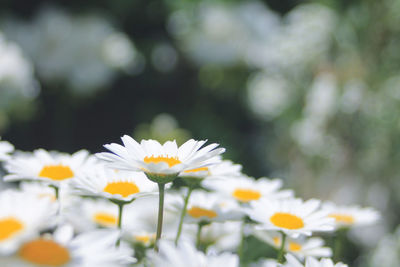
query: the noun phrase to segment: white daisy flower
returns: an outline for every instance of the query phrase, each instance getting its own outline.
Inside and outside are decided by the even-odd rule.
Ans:
[[[54,202],[56,201],[56,195],[54,189],[43,183],[37,182],[20,182],[19,186],[21,190],[22,191],[27,193],[36,195],[39,198],[46,198]]]
[[[85,150],[81,150],[71,155],[54,151],[49,152],[43,149],[39,149],[31,153],[21,153],[8,160],[5,165],[6,170],[10,173],[4,177],[4,181],[29,180],[38,180],[46,182],[54,186],[59,187],[61,183],[67,182],[76,177],[77,172],[86,165],[94,161],[94,158],[89,157],[89,153]]]
[[[143,172],[136,172],[122,171],[109,168],[101,164],[97,164],[78,173],[77,178],[72,181],[71,186],[75,188],[77,193],[87,195],[101,197],[112,200],[115,200],[123,202],[130,202],[139,197],[154,194],[157,190],[157,186],[154,182],[149,181]]]
[[[224,266],[229,267],[235,267],[239,266],[239,259],[237,255],[229,253],[218,254],[208,253],[206,256],[202,251],[197,251],[191,243],[187,242],[180,242],[178,246],[175,246],[174,244],[164,240],[160,241],[160,250],[158,254],[152,254],[150,258],[153,267],[199,267],[199,266],[216,267]]]
[[[155,195],[150,197],[140,198],[136,200],[126,207],[124,214],[125,218],[123,221],[123,237],[127,240],[140,243],[147,245],[154,242],[155,234],[156,236],[157,218],[158,212],[156,208],[158,204],[158,199]],[[173,213],[168,210],[164,210],[163,238],[172,240],[176,236],[177,222],[178,218],[175,213]],[[168,194],[166,197],[166,206],[170,206],[175,197]]]
[[[14,146],[8,142],[7,141],[0,141],[0,161],[4,161],[9,159],[10,157],[10,155],[8,155],[14,151]],[[1,136],[0,139],[1,140]]]
[[[45,198],[39,198],[33,194],[29,194],[12,190],[7,190],[0,193],[0,254],[6,254],[12,252],[16,249],[21,242],[38,234],[40,230],[44,229],[49,226],[52,221],[51,219],[56,213],[57,209],[57,205]]]
[[[340,262],[335,264],[332,260],[328,258],[324,258],[318,261],[318,260],[312,257],[307,257],[305,263],[305,264],[300,263],[293,255],[288,254],[286,255],[287,263],[282,266],[283,267],[347,267],[349,266]]]
[[[188,223],[211,222],[222,222],[232,220],[239,220],[245,215],[241,211],[239,206],[232,200],[227,199],[218,194],[214,193],[210,193],[202,191],[197,191],[192,193],[191,197],[188,202],[185,220]],[[169,208],[173,210],[177,213],[183,209],[184,203],[182,198],[176,198],[176,202],[172,203],[172,204]]]
[[[208,167],[203,167],[195,169],[187,170],[181,172],[179,176],[185,178],[194,178],[203,179],[205,178],[210,179],[221,179],[229,177],[236,177],[241,175],[241,171],[242,167],[240,164],[235,164],[231,161],[227,160],[222,160],[221,158],[221,162],[215,164]]]
[[[207,179],[203,181],[203,186],[210,189],[221,193],[233,198],[242,203],[247,203],[264,198],[275,199],[280,199],[289,198],[293,196],[293,191],[289,190],[279,190],[282,186],[282,180],[278,179],[270,179],[263,177],[256,180],[250,177],[249,177],[243,175],[239,177],[233,177],[225,179]]]
[[[111,162],[114,168],[135,171],[143,171],[150,175],[164,176],[166,183],[171,180],[167,178],[175,177],[181,172],[198,168],[206,167],[220,160],[217,156],[226,150],[223,148],[217,148],[218,144],[211,144],[202,148],[206,141],[196,141],[192,139],[189,140],[179,147],[177,146],[176,141],[167,141],[162,145],[158,142],[154,140],[142,140],[140,144],[129,136],[126,135],[121,138],[124,145],[114,144],[103,145],[113,153],[106,152],[97,154],[99,158]],[[166,177],[170,175],[171,177]],[[161,182],[157,180],[156,182]]]
[[[239,229],[242,227],[242,222],[238,221],[226,221],[228,222],[213,223],[203,226],[201,232],[200,243],[206,247],[207,251],[211,250],[219,252],[228,251],[235,251],[238,247],[241,241],[241,233]],[[193,224],[186,224],[182,237],[183,240],[190,240],[193,242],[195,242],[197,227]]]
[[[323,203],[323,208],[329,212],[328,216],[335,219],[335,228],[346,227],[361,226],[370,225],[376,223],[380,218],[379,212],[372,208],[362,208],[358,206],[339,206],[331,202]]]
[[[304,237],[295,238],[287,237],[285,244],[285,251],[289,252],[293,254],[302,260],[307,256],[320,257],[332,257],[332,250],[328,247],[324,247],[324,240],[320,238],[316,237],[310,238],[308,239]],[[261,230],[255,230],[253,233],[254,236],[276,248],[276,249],[280,249],[282,240],[280,233],[276,232]]]
[[[300,199],[273,200],[263,199],[263,200],[252,202],[250,204],[250,208],[246,209],[248,216],[261,224],[256,227],[259,229],[282,231],[295,239],[297,237],[301,234],[310,236],[314,231],[329,231],[333,230],[334,219],[327,217],[327,212],[320,209],[320,201],[313,199],[304,202]]]
[[[75,203],[78,204],[73,206],[66,210],[64,214],[67,219],[74,227],[78,232],[83,232],[87,231],[92,230],[98,227],[109,228],[117,228],[118,224],[118,208],[115,204],[103,199],[79,199],[79,203]]]
[[[77,236],[73,238],[73,231],[71,227],[65,226],[57,229],[53,235],[45,235],[39,238],[30,240],[21,245],[16,253],[8,257],[1,258],[0,265],[6,267],[22,267],[45,266],[85,267],[95,267],[126,266],[134,262],[133,253],[132,249],[125,245],[116,248],[115,243],[119,236],[118,232],[105,229],[88,232]]]

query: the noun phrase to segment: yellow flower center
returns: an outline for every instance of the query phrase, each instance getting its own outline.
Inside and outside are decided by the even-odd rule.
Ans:
[[[133,194],[139,193],[140,191],[138,187],[135,183],[131,182],[111,182],[113,183],[109,183],[103,190],[105,192],[112,194],[112,195],[117,194],[121,195],[123,197],[127,197]]]
[[[206,217],[211,218],[209,219],[217,217],[217,213],[215,211],[198,207],[195,206],[193,207],[186,212],[191,216],[195,218]]]
[[[270,221],[276,226],[282,228],[294,230],[292,229],[298,229],[303,228],[304,224],[303,220],[299,217],[288,213],[279,212],[270,217]]]
[[[234,190],[233,194],[232,192],[233,197],[242,202],[249,202],[253,200],[257,200],[261,197],[261,193],[259,191],[250,189],[243,189],[239,188],[235,190]]]
[[[293,252],[297,252],[301,250],[302,248],[302,247],[299,243],[293,242],[289,242],[288,246],[288,250]]]
[[[273,241],[276,246],[280,246],[280,242],[281,242],[279,237],[273,237]]]
[[[116,226],[118,222],[118,218],[114,215],[110,213],[103,212],[99,212],[95,214],[94,213],[93,220],[94,222],[100,225],[105,227]]]
[[[335,219],[337,223],[349,224],[353,224],[354,222],[354,217],[352,215],[342,214],[329,214],[331,215],[327,216]]]
[[[144,162],[148,164],[150,163],[154,163],[156,164],[162,162],[168,163],[169,167],[173,167],[173,166],[181,163],[181,161],[176,157],[161,156],[155,157],[154,156],[148,157],[147,156],[144,158]]]
[[[151,241],[155,239],[156,235],[154,234],[150,235],[150,234],[146,235],[135,235],[134,237],[137,242],[140,242],[144,244],[148,244]]]
[[[74,177],[74,174],[70,167],[59,164],[60,165],[47,165],[43,167],[39,174],[39,176],[44,178],[48,178],[52,180],[59,181],[67,179]]]
[[[184,171],[184,173],[192,173],[197,172],[208,171],[210,170],[206,167],[200,167],[202,168],[198,168]]]
[[[24,228],[24,226],[19,220],[12,217],[8,217],[6,218],[0,219],[0,242],[6,240],[16,234]]]
[[[19,250],[19,256],[24,260],[30,263],[47,266],[62,266],[70,261],[70,254],[68,249],[55,242],[51,240],[42,239],[38,239],[33,241],[28,242],[21,246]]]

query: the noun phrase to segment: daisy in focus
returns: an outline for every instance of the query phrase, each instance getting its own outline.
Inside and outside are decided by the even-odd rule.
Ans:
[[[147,179],[143,172],[133,172],[116,170],[108,167],[103,164],[95,164],[78,173],[76,178],[71,184],[72,187],[76,189],[76,193],[89,196],[101,197],[106,199],[124,202],[128,203],[139,197],[154,194],[157,190],[157,185]]]
[[[339,206],[331,202],[327,202],[329,203],[324,203],[323,208],[329,212],[328,216],[335,219],[335,227],[338,228],[345,227],[362,226],[371,225],[377,222],[380,218],[379,212],[372,208],[362,208],[358,206]]]
[[[162,240],[160,246],[160,250],[159,254],[155,254],[151,255],[151,261],[154,267],[196,267],[200,266],[215,267],[219,267],[223,266],[230,267],[235,267],[239,266],[239,259],[237,255],[226,252],[222,254],[217,254],[209,253],[206,255],[202,252],[197,250],[191,243],[187,242],[181,242],[177,247],[172,243]]]
[[[288,254],[286,255],[287,263],[282,266],[283,267],[347,267],[349,266],[340,262],[335,264],[332,260],[328,258],[324,258],[318,261],[318,260],[312,257],[307,257],[305,261],[305,264],[303,264],[296,259],[293,255]]]
[[[285,243],[285,251],[289,252],[297,257],[303,261],[306,256],[319,257],[332,257],[332,249],[328,247],[324,247],[324,240],[320,238],[316,237],[310,238],[308,239],[303,236],[295,239],[288,237]],[[257,230],[253,232],[254,236],[276,248],[278,250],[281,246],[282,239],[280,234],[276,232],[262,230]]]
[[[113,153],[105,152],[96,154],[101,159],[111,162],[114,168],[135,171],[143,171],[148,174],[163,176],[171,175],[175,178],[180,172],[206,167],[215,163],[220,159],[217,156],[226,150],[223,148],[217,148],[219,144],[211,144],[201,148],[207,141],[196,141],[192,139],[189,140],[179,147],[177,146],[176,141],[168,141],[162,144],[154,140],[142,140],[140,144],[128,135],[122,137],[123,146],[115,143],[103,146]]]
[[[11,190],[7,190],[0,193],[0,254],[7,254],[13,252],[22,241],[35,236],[39,234],[39,231],[52,226],[50,223],[52,222],[51,218],[56,214],[57,204],[45,198],[40,198],[35,195]]]
[[[98,267],[121,266],[127,266],[136,260],[132,258],[133,250],[126,246],[115,247],[115,243],[119,236],[118,232],[109,230],[98,230],[89,232],[73,237],[73,231],[71,227],[66,226],[58,228],[52,235],[45,235],[39,238],[29,240],[21,245],[15,254],[0,259],[0,265],[7,267],[49,266],[87,267],[100,266]]]
[[[14,146],[8,142],[7,141],[0,141],[0,161],[4,161],[9,159],[10,157],[10,155],[8,155],[14,151]],[[1,136],[0,139],[1,140]]]
[[[232,177],[225,179],[208,179],[203,181],[203,186],[209,189],[214,190],[234,199],[241,203],[247,203],[265,198],[272,199],[282,199],[289,198],[293,196],[293,191],[289,190],[279,190],[282,186],[282,180],[278,179],[273,179],[273,180],[263,177],[256,180],[250,177],[248,177],[243,175],[239,177]]]
[[[250,208],[246,209],[248,216],[260,224],[255,228],[268,230],[281,231],[291,237],[295,238],[301,235],[305,235],[310,236],[313,232],[320,231],[332,231],[334,227],[334,219],[327,216],[329,214],[324,210],[320,210],[320,201],[313,199],[304,202],[300,199],[273,200],[263,199],[263,200],[252,202],[250,204]]]
[[[71,155],[69,154],[53,151],[49,152],[43,149],[39,149],[31,153],[20,153],[14,156],[5,163],[5,169],[10,173],[4,177],[4,181],[30,180],[43,181],[58,188],[62,184],[71,181],[82,168],[95,160],[94,158],[90,157],[88,151],[84,150],[81,150]]]

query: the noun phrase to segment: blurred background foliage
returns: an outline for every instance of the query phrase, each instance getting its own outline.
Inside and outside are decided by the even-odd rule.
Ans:
[[[326,0],[316,1],[274,0],[209,0],[87,1],[1,0],[0,6],[0,134],[21,150],[32,150],[39,147],[71,152],[85,147],[92,152],[102,151],[102,144],[119,141],[120,135],[131,134],[137,138],[176,139],[181,142],[187,138],[208,139],[227,148],[226,157],[244,165],[244,172],[252,176],[280,177],[302,197],[328,199],[344,204],[356,203],[373,206],[384,214],[385,219],[366,235],[356,231],[350,235],[351,241],[363,248],[374,248],[386,233],[393,232],[399,222],[400,154],[400,0]],[[354,266],[379,261],[386,241],[372,255],[374,260],[359,251],[349,257]],[[399,257],[395,255],[392,262],[384,266],[395,266]],[[397,239],[390,236],[384,240]]]

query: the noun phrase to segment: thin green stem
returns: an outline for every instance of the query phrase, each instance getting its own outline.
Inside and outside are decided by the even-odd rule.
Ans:
[[[181,213],[179,224],[176,237],[175,240],[175,244],[177,247],[179,240],[182,230],[184,217],[185,217],[187,211],[187,207],[190,196],[193,190],[193,187],[189,186],[188,191],[184,199],[184,205],[182,210]]]
[[[122,234],[121,229],[122,222],[122,218],[124,203],[120,203],[116,204],[118,205],[118,229],[120,230],[120,234]],[[117,241],[116,244],[117,247],[119,247],[121,240],[121,236],[120,236]]]
[[[163,220],[164,199],[164,197],[165,183],[158,183],[159,191],[159,202],[158,217],[157,230],[155,244],[154,249],[157,253],[159,249],[158,245],[158,242],[161,237]]]
[[[285,246],[286,240],[286,234],[283,232],[281,232],[282,236],[281,241],[281,245],[279,250],[277,259],[278,263],[283,263],[284,259]]]
[[[55,193],[55,197],[58,202],[59,196],[59,188],[57,186],[51,185],[49,186],[52,187],[54,189]]]
[[[244,221],[243,220],[241,227],[241,239],[238,249],[238,253],[237,251],[241,265],[243,265],[243,259],[244,247],[245,237],[244,230],[246,222]]]
[[[339,261],[343,255],[342,254],[343,251],[342,250],[343,245],[346,241],[346,228],[342,228],[337,230],[334,242],[333,253],[333,258],[335,261]]]
[[[205,224],[201,222],[200,223],[199,221],[198,226],[196,237],[196,248],[199,249],[200,249],[201,239],[201,233],[202,229]]]

